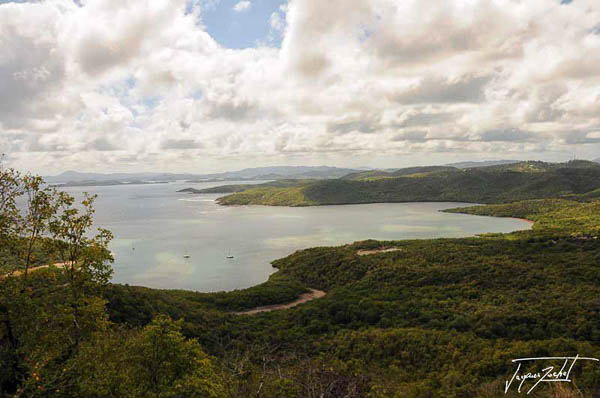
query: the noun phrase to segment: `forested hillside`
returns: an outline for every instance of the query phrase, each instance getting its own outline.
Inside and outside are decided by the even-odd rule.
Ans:
[[[600,188],[600,165],[594,162],[582,161],[572,161],[567,163],[557,164],[538,162],[522,162],[513,164],[464,169],[445,167],[429,167],[402,169],[394,172],[372,171],[350,174],[343,178],[308,182],[298,182],[295,186],[289,182],[284,186],[278,187],[270,185],[240,188],[240,192],[218,199],[219,203],[225,205],[239,205],[252,204],[294,206],[385,202],[448,201],[479,203],[502,203],[524,200],[560,197],[571,198],[584,197],[588,193]]]

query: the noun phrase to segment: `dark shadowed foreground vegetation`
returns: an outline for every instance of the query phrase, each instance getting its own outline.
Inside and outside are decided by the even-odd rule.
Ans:
[[[40,221],[40,231],[32,246],[49,258],[65,259],[70,266],[46,269],[0,280],[0,382],[3,396],[180,397],[515,397],[523,395],[534,384],[528,380],[521,395],[513,385],[505,396],[505,383],[515,371],[511,359],[542,356],[600,357],[600,202],[587,198],[527,200],[514,203],[450,210],[464,213],[521,217],[537,221],[531,230],[469,238],[401,241],[365,241],[339,247],[322,247],[300,251],[273,263],[280,270],[264,284],[241,291],[208,294],[108,284],[110,255],[105,248],[110,236],[105,230],[95,239],[67,232],[89,228],[90,206],[75,206],[68,201]],[[542,383],[529,396],[548,397],[600,397],[600,364],[582,360],[573,367],[570,383]],[[8,207],[3,207],[2,229],[3,251],[4,274],[27,267],[27,222]],[[325,297],[288,310],[239,317],[231,312],[273,303],[291,301],[309,287],[328,291]],[[358,250],[397,249],[368,255],[357,255]]]

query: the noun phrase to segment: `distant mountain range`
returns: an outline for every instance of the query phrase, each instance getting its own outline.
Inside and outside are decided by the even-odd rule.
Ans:
[[[112,173],[108,174],[100,173],[92,173],[72,171],[67,171],[55,176],[48,176],[44,177],[45,181],[51,184],[63,186],[95,186],[118,185],[146,184],[163,183],[193,178],[196,176],[191,174],[155,173]]]
[[[300,179],[316,179],[339,178],[347,174],[362,171],[357,169],[341,168],[325,166],[318,166],[314,167],[308,166],[276,166],[274,167],[266,167],[248,168],[238,171],[210,174],[201,175],[189,182],[201,182],[209,180],[216,181],[247,180],[255,180]]]
[[[273,167],[267,167],[247,168],[242,170],[229,172],[205,174],[178,173],[154,173],[150,172],[140,173],[96,173],[68,171],[55,176],[48,176],[44,179],[49,183],[64,186],[88,186],[162,183],[180,180],[191,182],[235,181],[254,180],[302,179],[315,179],[338,178],[350,173],[360,172],[362,170],[322,166],[277,166]]]
[[[196,175],[190,174],[156,173],[149,172],[141,173],[96,173],[72,171],[67,171],[57,175],[44,177],[47,182],[54,183],[79,182],[88,181],[120,181],[124,182],[137,180],[148,181],[162,181],[191,178]]]
[[[448,164],[443,166],[430,166],[399,169],[370,169],[362,167],[357,169],[322,166],[280,166],[248,168],[236,171],[204,174],[184,173],[145,172],[141,173],[96,173],[72,171],[67,171],[55,176],[48,176],[44,179],[51,184],[65,186],[91,186],[114,185],[148,184],[163,183],[184,180],[189,183],[230,181],[267,180],[285,180],[332,179],[343,178],[349,180],[358,179],[362,180],[380,177],[398,177],[404,175],[436,171],[448,171],[448,169],[467,169],[516,164],[520,161],[510,160],[490,160],[488,161],[468,161]],[[600,158],[593,161],[600,163]]]

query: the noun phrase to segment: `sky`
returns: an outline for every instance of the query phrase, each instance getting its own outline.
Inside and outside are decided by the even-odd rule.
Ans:
[[[600,2],[596,0],[173,0],[90,0],[0,1],[0,151],[5,165],[46,175],[69,170],[105,172],[153,171],[202,173],[270,165],[332,165],[344,167],[397,167],[490,159],[535,159],[551,161],[600,158]]]

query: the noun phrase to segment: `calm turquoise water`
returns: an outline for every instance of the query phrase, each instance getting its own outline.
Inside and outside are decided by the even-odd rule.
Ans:
[[[83,191],[98,194],[96,218],[97,224],[112,231],[116,237],[110,247],[115,257],[113,282],[161,288],[171,288],[210,291],[230,290],[252,286],[265,281],[275,270],[269,262],[303,248],[337,245],[365,239],[398,239],[444,237],[463,237],[485,232],[507,232],[529,228],[529,224],[520,220],[441,213],[437,210],[464,205],[460,203],[422,203],[354,205],[296,208],[255,206],[221,207],[213,201],[220,195],[193,195],[175,192],[184,187],[204,188],[223,184],[215,183],[190,184],[181,182],[168,184],[73,188],[63,189],[78,196]],[[230,251],[234,259],[225,258]],[[183,258],[186,252],[191,258]]]

